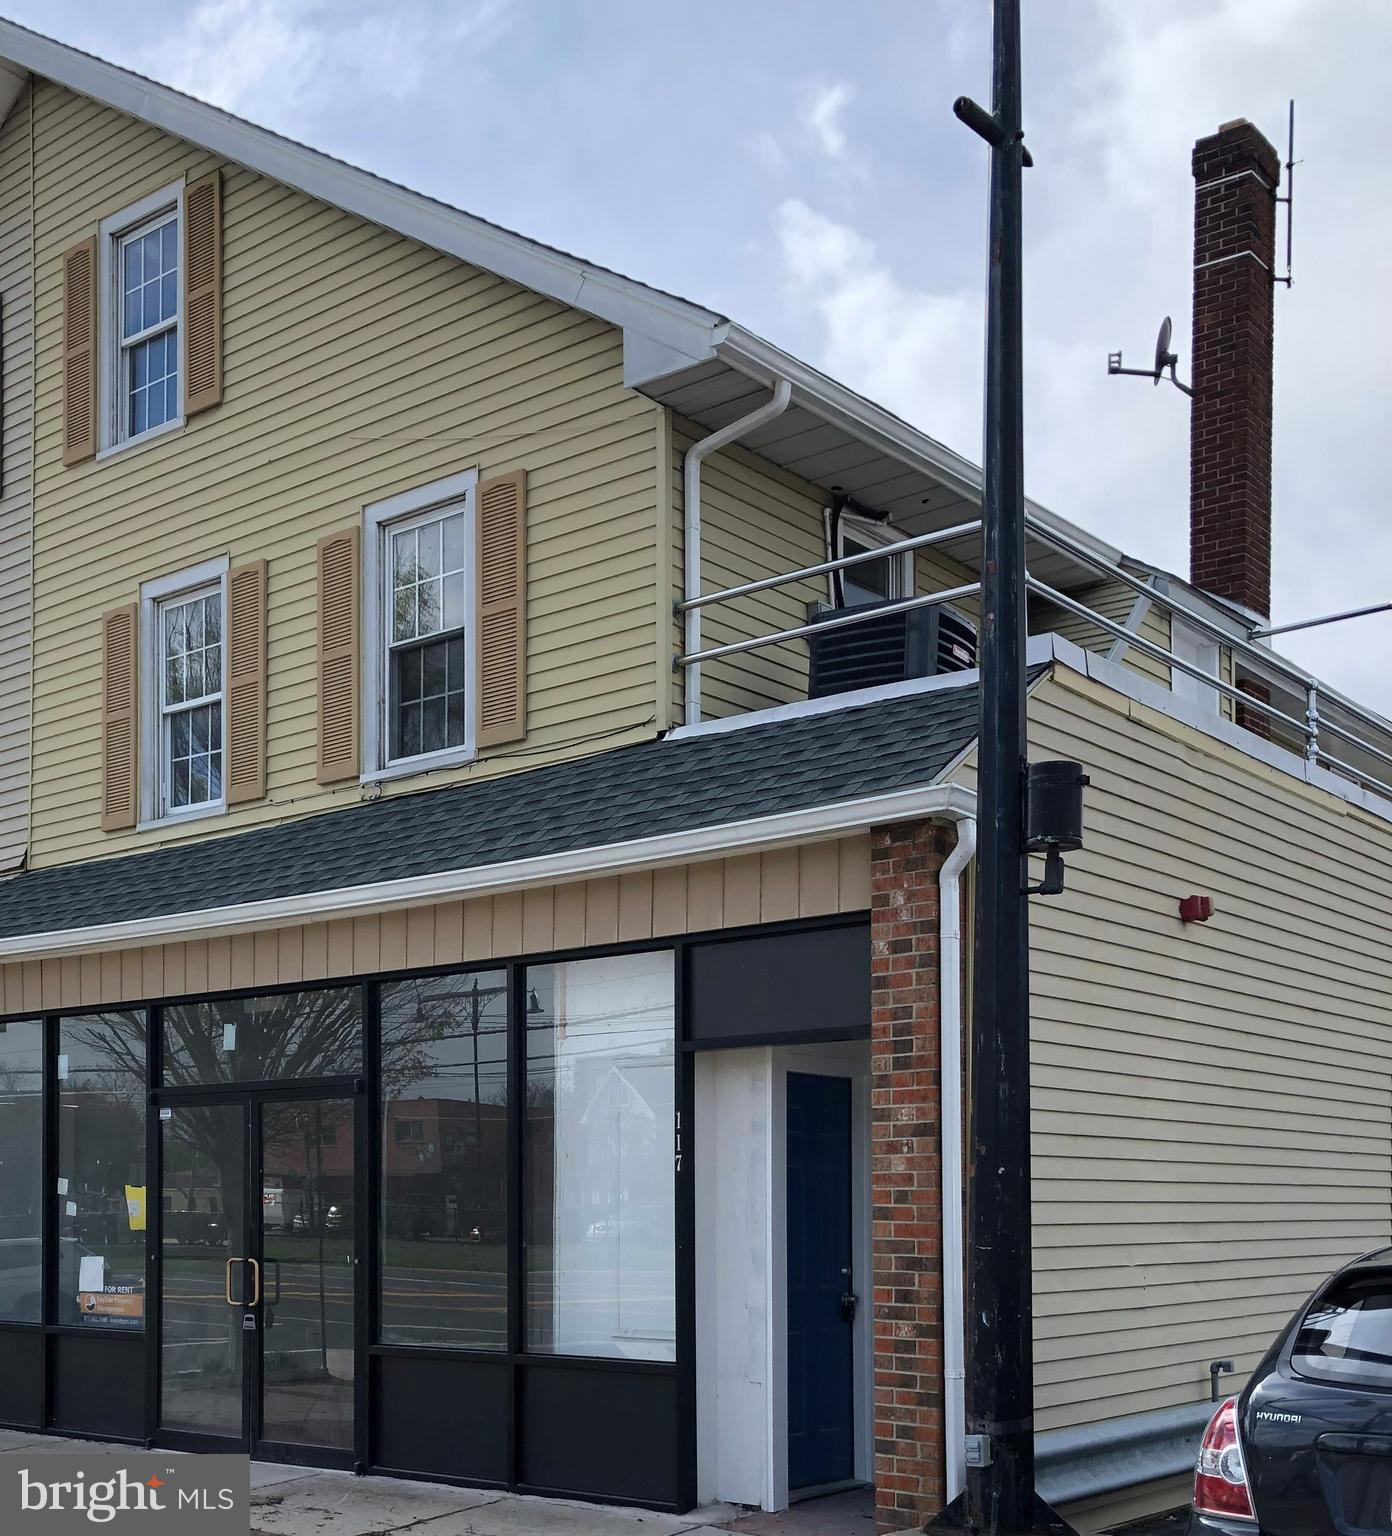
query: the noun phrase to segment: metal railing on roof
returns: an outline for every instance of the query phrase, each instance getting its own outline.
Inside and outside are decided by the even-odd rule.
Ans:
[[[1293,715],[1252,689],[1223,678],[1029,574],[1027,590],[1144,654],[1283,728],[1302,743],[1305,758],[1392,799],[1392,785],[1328,749],[1324,738],[1333,736],[1378,763],[1392,767],[1392,738],[1386,749],[1320,711],[1321,695],[1333,695],[1311,673],[1235,631],[1199,608],[1169,594],[1032,515],[1026,521],[1031,536],[1041,544],[1095,570],[1101,579],[1125,586],[1251,664],[1253,671],[1276,678],[1305,697],[1304,715]],[[859,608],[853,607],[818,620],[674,656],[674,668],[686,674],[688,688],[700,686],[700,667],[703,663],[804,638],[827,629],[917,609],[948,604],[980,594],[980,582],[970,582],[935,592]],[[982,530],[980,519],[699,595],[674,603],[675,615],[730,604],[760,592],[962,539]],[[1387,731],[1386,721],[1338,695],[1338,707],[1374,734]]]

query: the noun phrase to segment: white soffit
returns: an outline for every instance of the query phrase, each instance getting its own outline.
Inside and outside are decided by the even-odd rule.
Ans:
[[[0,126],[6,121],[13,106],[28,79],[27,72],[15,69],[8,64],[0,61]]]

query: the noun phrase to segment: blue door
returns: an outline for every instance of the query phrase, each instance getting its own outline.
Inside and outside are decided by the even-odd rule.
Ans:
[[[789,1073],[787,1080],[787,1264],[789,1488],[795,1490],[851,1480],[854,1475],[853,1321],[854,1317],[852,1259],[851,1172],[851,1084],[848,1079]]]

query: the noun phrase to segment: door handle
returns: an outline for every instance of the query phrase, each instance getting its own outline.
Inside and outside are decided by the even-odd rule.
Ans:
[[[225,1299],[228,1307],[239,1307],[243,1305],[241,1301],[234,1298],[232,1294],[232,1268],[234,1264],[241,1264],[246,1262],[243,1258],[231,1257],[226,1260],[225,1269]]]
[[[849,1289],[852,1277],[852,1267],[848,1265],[841,1268],[841,1273],[845,1286],[840,1298],[840,1308],[842,1320],[848,1323],[854,1322],[857,1313],[859,1297]]]
[[[260,1264],[254,1259],[249,1258],[244,1261],[251,1267],[253,1279],[253,1293],[246,1305],[253,1308],[260,1304],[262,1292]]]

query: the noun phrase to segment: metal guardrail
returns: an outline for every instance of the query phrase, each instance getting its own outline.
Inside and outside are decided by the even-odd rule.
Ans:
[[[1213,1409],[1213,1403],[1205,1401],[1089,1425],[1040,1433],[1035,1438],[1039,1492],[1056,1507],[1117,1493],[1138,1485],[1192,1474],[1203,1433]]]
[[[1320,712],[1321,696],[1336,697],[1340,708],[1374,732],[1386,730],[1386,723],[1351,701],[1337,696],[1297,665],[1240,635],[1207,614],[1106,559],[1081,542],[1034,517],[1027,517],[1028,532],[1040,543],[1087,565],[1104,579],[1125,586],[1227,649],[1232,655],[1246,657],[1261,674],[1277,676],[1306,697],[1304,716],[1292,715],[1259,694],[1229,682],[1038,579],[1027,575],[1027,588],[1050,603],[1252,711],[1283,726],[1304,743],[1304,755],[1310,763],[1323,765],[1392,799],[1392,784],[1343,759],[1321,742],[1322,734],[1336,738],[1392,769],[1392,752]],[[796,640],[838,626],[857,623],[886,614],[951,603],[980,593],[979,581],[858,610],[853,607],[832,617],[674,656],[674,669],[688,672],[688,685],[698,687],[701,663]],[[981,531],[980,519],[675,602],[675,616],[732,602],[771,589],[953,541]]]

